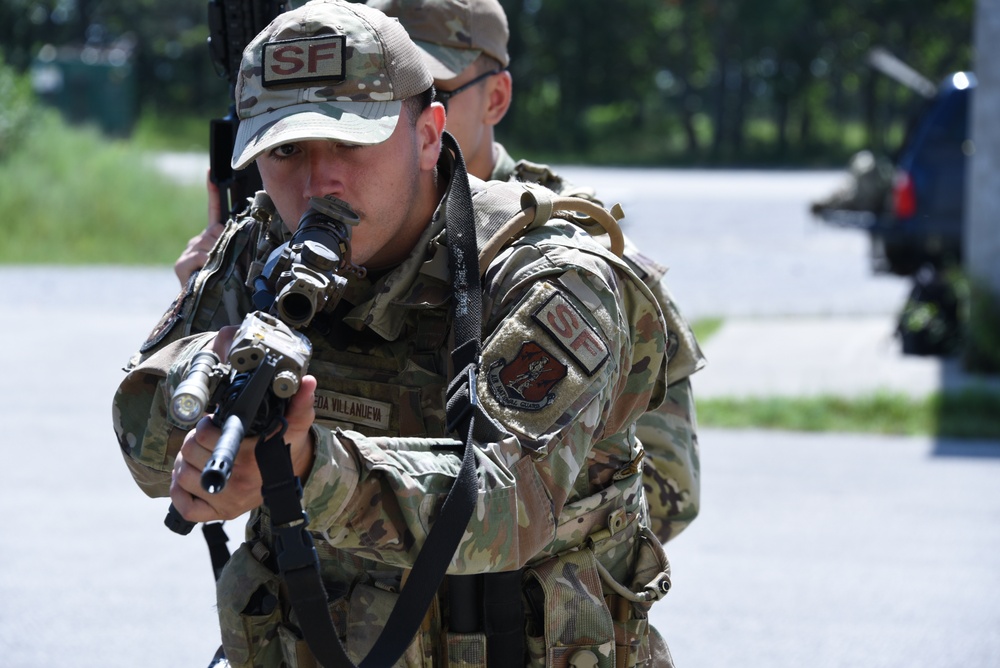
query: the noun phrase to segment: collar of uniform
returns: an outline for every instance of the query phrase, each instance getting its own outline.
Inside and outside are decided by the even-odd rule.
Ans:
[[[431,308],[442,305],[449,296],[450,274],[441,272],[443,257],[445,270],[447,266],[447,249],[441,244],[447,216],[445,204],[447,197],[446,191],[429,224],[422,234],[410,256],[376,283],[371,298],[355,307],[344,319],[345,323],[359,330],[366,326],[387,340],[395,340],[399,337],[411,308]],[[451,157],[444,149],[438,163],[440,178],[450,181],[451,171]]]
[[[493,169],[489,180],[510,181],[515,170],[516,162],[510,155],[502,144],[494,141],[493,148]]]
[[[396,340],[401,333],[408,311],[409,300],[414,290],[420,283],[420,275],[425,264],[433,262],[435,253],[431,252],[432,241],[444,228],[444,216],[435,215],[417,243],[413,253],[396,268],[384,276],[374,284],[371,297],[354,308],[344,317],[344,322],[354,328],[359,330],[366,326],[387,340]]]

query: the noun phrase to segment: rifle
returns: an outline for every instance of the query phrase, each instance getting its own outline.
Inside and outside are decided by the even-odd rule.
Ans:
[[[350,228],[358,223],[358,216],[342,201],[330,196],[311,199],[311,207],[303,216],[291,240],[274,251],[254,283],[253,301],[258,310],[248,314],[235,335],[224,364],[213,351],[201,351],[193,357],[186,374],[171,396],[170,420],[182,428],[191,428],[209,411],[213,421],[223,432],[201,477],[202,489],[215,495],[224,489],[243,438],[259,435],[262,440],[281,425],[279,437],[283,436],[283,417],[289,399],[297,392],[310,360],[312,348],[308,338],[296,330],[307,327],[318,313],[335,309],[347,285],[346,273],[364,276],[365,270],[351,262]],[[194,526],[171,505],[165,523],[171,530],[186,535]]]
[[[208,43],[210,56],[217,73],[228,80],[229,86],[230,107],[227,116],[210,120],[210,179],[219,191],[221,223],[241,212],[256,192],[262,188],[260,176],[255,163],[237,172],[230,167],[239,121],[235,106],[235,90],[244,50],[248,43],[276,17],[286,9],[286,0],[208,0],[208,21],[210,32]]]

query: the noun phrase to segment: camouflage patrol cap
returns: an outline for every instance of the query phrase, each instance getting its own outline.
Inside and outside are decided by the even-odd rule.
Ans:
[[[506,15],[498,0],[368,0],[367,5],[399,19],[413,40],[424,52],[427,65],[435,79],[446,80],[456,77],[483,52],[507,67],[509,63],[507,48],[509,33]]]
[[[395,128],[401,111],[401,101],[429,89],[434,81],[418,50],[398,21],[365,6],[336,0],[315,0],[278,16],[246,46],[235,93],[239,126],[232,159],[232,168],[241,170],[261,153],[284,143],[315,139],[330,139],[355,144],[376,144],[387,140]]]

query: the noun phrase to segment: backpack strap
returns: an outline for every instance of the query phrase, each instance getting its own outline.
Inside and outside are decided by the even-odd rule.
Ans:
[[[579,186],[569,181],[558,173],[547,164],[536,163],[523,159],[514,163],[511,174],[517,181],[541,185],[562,196],[570,196],[584,198],[602,204],[592,188]]]
[[[545,187],[527,183],[507,183],[490,186],[496,188],[516,188],[523,191],[520,198],[521,210],[509,219],[493,216],[477,220],[477,232],[479,236],[479,270],[484,273],[501,249],[529,230],[542,225],[559,212],[568,213],[567,218],[585,229],[596,224],[611,237],[611,251],[620,258],[624,249],[624,237],[618,222],[625,215],[617,203],[610,212],[594,202],[583,198],[557,195]]]

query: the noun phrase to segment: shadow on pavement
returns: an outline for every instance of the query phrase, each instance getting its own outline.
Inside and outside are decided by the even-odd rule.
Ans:
[[[1000,458],[1000,442],[968,439],[940,439],[935,442],[931,455],[935,457],[981,458]]]
[[[937,422],[940,431],[932,453],[934,456],[988,458],[1000,457],[1000,376],[970,373],[966,371],[959,355],[943,359],[940,369],[940,384],[941,400],[938,404]],[[953,435],[965,432],[977,435],[966,438]]]

